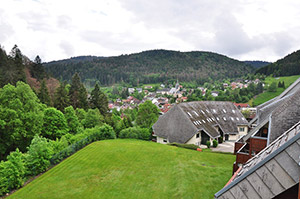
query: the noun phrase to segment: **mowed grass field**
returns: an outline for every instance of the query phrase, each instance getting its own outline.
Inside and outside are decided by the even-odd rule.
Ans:
[[[225,154],[209,152],[200,152],[151,142],[135,140],[124,140],[118,139],[114,140],[99,141],[89,145],[51,169],[7,198],[9,199],[18,198],[36,198],[40,199],[45,198],[73,198],[71,199],[96,198],[195,198],[202,199],[214,198],[214,194],[222,188],[231,177],[232,169],[232,165],[236,157],[230,154]]]

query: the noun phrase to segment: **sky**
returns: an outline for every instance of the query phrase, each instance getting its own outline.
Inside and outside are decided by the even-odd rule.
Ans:
[[[24,55],[33,60],[37,54],[46,62],[84,55],[105,56],[117,56],[123,54],[128,54],[155,49],[163,49],[181,51],[209,51],[221,54],[240,60],[260,60],[273,62],[295,51],[300,49],[300,0],[294,0],[154,0],[0,0],[0,44],[8,53],[16,43]]]

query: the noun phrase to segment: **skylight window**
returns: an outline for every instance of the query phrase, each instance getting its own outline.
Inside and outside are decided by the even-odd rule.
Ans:
[[[200,111],[204,114],[206,113],[202,110]]]
[[[212,109],[213,113],[217,113],[215,109]]]
[[[239,119],[240,118],[236,117],[236,120],[239,121]]]
[[[234,120],[234,118],[232,117],[230,117],[233,122]]]
[[[235,113],[235,110],[232,110],[233,113]]]
[[[199,116],[197,112],[195,111],[193,111],[196,116],[198,117]]]
[[[210,118],[214,121],[216,120],[214,118]]]
[[[223,120],[226,121],[226,119],[227,118],[223,117]]]
[[[245,118],[240,118],[243,120],[245,120]]]
[[[192,116],[188,111],[187,113],[191,118]]]
[[[205,110],[207,111],[205,112],[210,113],[208,109]]]
[[[223,112],[226,113],[226,111],[227,110],[223,109]]]
[[[211,119],[207,118],[207,121],[210,122],[210,120]]]
[[[217,117],[216,118],[219,122],[219,118]]]
[[[206,123],[205,120],[202,120],[203,123]]]
[[[202,124],[201,121],[197,121],[201,124]]]

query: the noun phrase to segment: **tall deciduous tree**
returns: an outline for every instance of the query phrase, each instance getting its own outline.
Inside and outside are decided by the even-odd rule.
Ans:
[[[67,133],[68,129],[66,120],[62,112],[52,107],[45,109],[44,114],[43,120],[42,135],[43,136],[50,139],[55,140],[56,138],[60,138],[63,135]]]
[[[68,125],[69,133],[76,134],[80,131],[80,123],[73,107],[71,106],[64,108],[64,115]]]
[[[17,148],[24,152],[29,145],[35,134],[39,134],[42,124],[43,111],[45,107],[44,105],[40,103],[37,97],[30,87],[30,86],[22,82],[18,82],[16,86],[8,85],[4,86],[0,91],[0,159],[2,159],[8,155],[10,151],[13,151]]]
[[[151,128],[152,126],[157,120],[159,116],[159,109],[150,101],[148,100],[144,103],[139,105],[139,108],[136,120],[137,125],[138,125],[143,128]]]
[[[41,84],[40,91],[39,89],[38,97],[42,103],[47,105],[48,106],[52,105],[51,104],[51,100],[49,95],[48,88],[47,88],[45,80],[43,80]]]
[[[105,116],[106,115],[108,114],[108,100],[105,94],[101,91],[99,86],[98,83],[97,83],[91,93],[90,101],[91,107],[91,108],[95,108],[99,109],[100,113]]]

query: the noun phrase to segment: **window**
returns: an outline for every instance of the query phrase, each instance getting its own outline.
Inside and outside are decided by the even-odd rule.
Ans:
[[[200,136],[200,134],[198,132],[196,135],[196,138],[199,138]]]
[[[230,117],[233,122],[234,120],[234,118],[232,117]]]
[[[196,116],[199,116],[197,112],[195,111],[193,111]]]
[[[235,113],[235,110],[232,110],[233,113]]]
[[[210,118],[214,121],[216,120],[214,118]]]
[[[200,111],[204,114],[206,113],[202,110]]]
[[[208,109],[205,110],[207,111],[205,112],[210,113]]]
[[[226,119],[227,118],[223,117],[223,120],[226,121]]]
[[[191,118],[192,116],[188,111],[187,113]]]
[[[239,121],[239,119],[240,118],[236,117],[236,120]]]
[[[163,139],[163,142],[166,143],[167,143],[167,139]]]
[[[226,111],[227,110],[223,109],[223,112],[226,113]]]
[[[219,122],[219,118],[217,117],[216,118]]]
[[[201,121],[198,120],[199,124],[202,124]]]
[[[245,118],[240,118],[243,120],[245,120]]]
[[[216,113],[216,110],[214,109],[211,110],[215,113]]]
[[[240,132],[244,132],[245,130],[245,128],[244,127],[240,127],[239,130]]]
[[[205,120],[202,120],[203,123],[206,123]]]

